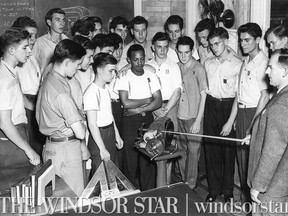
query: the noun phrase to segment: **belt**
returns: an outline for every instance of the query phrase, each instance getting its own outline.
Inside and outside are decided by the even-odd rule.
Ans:
[[[120,102],[120,99],[111,99],[111,102]]]
[[[219,102],[225,102],[232,101],[236,98],[216,98],[208,94],[207,95],[208,97],[213,100]]]
[[[112,123],[106,126],[100,127],[98,128],[101,129],[106,129],[112,127],[114,125],[113,121]]]
[[[162,103],[168,103],[170,101],[168,100],[163,100]]]
[[[243,103],[238,102],[238,107],[241,108],[257,108],[257,107],[243,104]]]
[[[49,141],[56,142],[61,142],[70,141],[76,139],[76,137],[77,136],[73,135],[69,137],[57,138],[49,136],[47,137]]]

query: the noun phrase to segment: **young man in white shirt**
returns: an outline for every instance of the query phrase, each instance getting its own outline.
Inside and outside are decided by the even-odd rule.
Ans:
[[[36,165],[40,163],[40,157],[32,148],[29,144],[27,130],[27,120],[24,107],[24,102],[17,74],[15,68],[17,64],[26,62],[30,55],[31,49],[30,51],[28,39],[29,37],[29,32],[25,30],[15,29],[7,29],[0,37],[1,50],[3,51],[2,58],[0,65],[0,120],[0,167],[7,167],[21,164],[21,165],[30,163]]]
[[[153,117],[152,112],[160,107],[162,100],[160,88],[160,84],[158,78],[154,73],[144,69],[145,57],[145,52],[143,47],[139,44],[135,44],[130,46],[127,53],[128,59],[131,65],[131,69],[128,70],[126,75],[117,79],[115,90],[119,91],[120,99],[123,105],[124,111],[122,120],[121,133],[124,143],[123,152],[124,150],[123,165],[123,170],[124,174],[131,182],[136,187],[140,187],[141,190],[145,190],[153,188],[156,186],[156,163],[151,162],[149,158],[141,153],[139,153],[137,149],[133,148],[138,134],[138,130],[143,122],[148,126],[153,122]],[[136,174],[139,166],[139,175]],[[138,156],[139,158],[139,165],[138,162]]]
[[[232,108],[237,110],[236,125],[236,138],[243,139],[246,135],[251,134],[251,130],[254,120],[266,105],[269,100],[268,85],[265,72],[268,64],[268,58],[259,47],[259,45],[262,35],[262,31],[259,25],[255,23],[247,23],[238,27],[238,36],[240,40],[240,45],[244,53],[248,55],[243,62],[240,73],[237,92],[237,96]],[[245,145],[237,145],[237,157],[241,190],[241,200],[244,202],[251,202],[250,193],[250,189],[247,184],[248,161],[249,155],[249,146]]]
[[[45,34],[37,39],[33,48],[32,52],[33,54],[37,59],[40,66],[41,71],[42,75],[46,69],[46,68],[51,62],[54,50],[56,46],[61,40],[69,38],[64,34],[63,33],[65,25],[65,12],[60,8],[51,8],[47,13],[45,17],[45,21],[49,29],[49,31]]]

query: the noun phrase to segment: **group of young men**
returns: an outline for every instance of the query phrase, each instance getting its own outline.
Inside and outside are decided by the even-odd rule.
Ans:
[[[240,26],[237,31],[242,52],[246,56],[243,61],[228,45],[229,34],[225,28],[216,27],[210,19],[203,19],[197,24],[195,31],[199,44],[198,50],[190,37],[184,36],[183,19],[177,15],[171,15],[164,25],[164,31],[155,33],[151,42],[147,39],[148,22],[143,16],[135,16],[130,23],[124,17],[116,17],[110,21],[109,34],[101,33],[102,20],[94,16],[74,24],[72,41],[63,34],[65,23],[65,12],[59,8],[53,8],[46,14],[45,21],[49,28],[48,32],[36,40],[37,25],[27,18],[19,18],[13,27],[21,27],[7,29],[1,36],[2,59],[0,65],[0,127],[1,136],[0,143],[0,167],[27,162],[27,157],[34,166],[39,163],[42,150],[35,150],[29,144],[26,128],[27,118],[24,107],[34,111],[40,132],[46,136],[46,141],[43,151],[43,160],[51,159],[56,168],[56,173],[61,176],[78,196],[82,193],[84,186],[82,160],[87,160],[91,153],[93,173],[99,165],[99,160],[110,158],[124,173],[133,185],[143,190],[154,188],[156,181],[156,165],[134,148],[137,132],[142,123],[150,124],[164,116],[171,118],[175,131],[244,139],[249,139],[254,121],[269,101],[268,85],[265,73],[268,63],[268,59],[259,46],[263,30],[255,23],[248,23]],[[249,145],[240,145],[235,142],[181,135],[173,141],[186,153],[179,160],[179,167],[182,178],[192,189],[197,186],[198,168],[201,146],[203,141],[208,187],[207,202],[213,202],[221,194],[228,203],[233,197],[235,158],[237,158],[242,193],[241,198],[243,202],[251,201],[250,188],[247,184],[249,149]],[[23,73],[28,73],[32,63],[37,66],[33,75],[36,81],[34,93],[24,92]],[[128,44],[123,44],[129,31],[134,39]],[[108,142],[115,142],[118,150],[108,150]],[[92,90],[91,83],[98,85],[99,90]],[[114,135],[112,140],[106,129],[111,129]],[[107,97],[106,91],[100,92],[107,87],[110,93]],[[104,57],[96,53],[109,53]],[[31,93],[35,99],[29,100]],[[30,116],[28,123],[34,119]],[[111,66],[117,63],[116,68]]]

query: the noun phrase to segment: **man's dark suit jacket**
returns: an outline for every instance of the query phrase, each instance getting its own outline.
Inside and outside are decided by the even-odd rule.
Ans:
[[[265,193],[270,196],[275,197],[282,197],[288,195],[288,150],[287,146],[288,142],[288,86],[286,86],[276,94],[272,98],[268,103],[256,120],[253,126],[252,135],[250,146],[248,172],[248,177],[247,182],[250,187],[255,189],[260,192]]]

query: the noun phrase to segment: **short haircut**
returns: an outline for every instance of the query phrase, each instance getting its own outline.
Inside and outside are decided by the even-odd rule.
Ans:
[[[268,35],[271,33],[275,34],[275,36],[281,39],[284,37],[288,37],[288,28],[284,25],[280,24],[282,25],[273,26],[268,29],[265,34],[265,39],[267,39]]]
[[[288,49],[286,48],[282,49],[276,50],[272,53],[272,55],[279,54],[278,60],[279,64],[281,64],[283,66],[288,67]]]
[[[91,50],[95,50],[95,44],[88,38],[81,35],[76,35],[72,37],[72,40],[80,44],[85,50],[89,49]]]
[[[102,49],[105,47],[114,47],[114,43],[111,39],[107,34],[105,34],[101,33],[96,35],[92,38],[92,41],[95,45],[97,49],[98,46],[101,50]]]
[[[65,59],[69,59],[73,61],[79,60],[80,59],[87,54],[85,50],[81,45],[76,42],[69,39],[65,39],[63,40],[62,40],[57,44],[55,48],[53,57],[52,61],[55,63],[62,63]]]
[[[178,47],[181,45],[189,45],[191,51],[192,51],[194,47],[194,43],[193,39],[192,39],[188,36],[183,36],[179,38],[176,45],[176,49],[178,50]]]
[[[143,47],[139,44],[132,44],[134,45],[130,46],[127,52],[127,57],[130,58],[131,58],[132,52],[140,51],[144,51],[143,52],[145,56],[145,51]]]
[[[111,40],[114,45],[113,45],[115,50],[117,50],[119,48],[119,44],[124,42],[123,41],[123,40],[121,36],[116,33],[109,33],[108,36]]]
[[[90,16],[86,19],[92,21],[94,22],[92,23],[100,23],[102,26],[103,23],[101,18],[96,16]]]
[[[11,27],[16,27],[20,28],[31,27],[38,29],[38,25],[37,24],[34,20],[27,16],[21,16],[17,18],[13,23]]]
[[[71,35],[73,36],[78,32],[80,34],[87,36],[92,32],[95,30],[95,26],[93,22],[90,20],[84,19],[81,19],[77,20],[71,28]]]
[[[134,26],[134,25],[143,24],[145,24],[146,28],[148,28],[148,22],[144,17],[140,16],[137,16],[135,17],[131,20],[130,25],[133,30]]]
[[[238,35],[239,39],[240,38],[240,34],[243,33],[247,33],[253,37],[254,37],[254,39],[258,38],[259,36],[261,39],[262,35],[262,31],[259,25],[258,24],[250,22],[240,26],[237,31]]]
[[[123,26],[128,28],[129,30],[129,22],[126,18],[119,16],[117,16],[113,18],[109,25],[109,30],[112,29],[114,29],[114,31],[117,26],[118,25],[122,24]]]
[[[209,40],[213,38],[218,37],[222,39],[229,39],[229,35],[227,30],[222,27],[218,27],[220,28],[215,28],[214,30],[210,32],[207,39]]]
[[[57,13],[59,14],[63,14],[65,17],[65,13],[64,10],[63,10],[60,8],[53,8],[49,10],[45,16],[45,21],[48,26],[47,21],[48,20],[52,20],[52,18],[53,14]]]
[[[98,54],[94,56],[92,66],[94,73],[97,74],[97,68],[100,68],[105,66],[109,64],[116,65],[118,64],[116,63],[118,63],[116,59],[113,55],[106,53],[98,53]]]
[[[169,43],[169,35],[167,33],[163,32],[157,32],[152,39],[152,44],[154,44],[158,41],[168,41]]]
[[[213,31],[213,30],[215,27],[214,21],[208,18],[206,18],[198,22],[195,28],[195,32],[197,33],[201,32],[205,30],[208,30],[209,32]]]
[[[164,30],[167,31],[168,31],[168,26],[171,24],[178,24],[181,30],[183,29],[183,22],[184,24],[183,18],[178,15],[171,15],[166,21],[164,25]]]
[[[1,34],[0,39],[0,48],[2,52],[1,55],[6,52],[9,47],[13,45],[21,43],[22,41],[27,39],[28,40],[30,35],[28,31],[22,28],[14,28],[14,27],[6,30]]]

